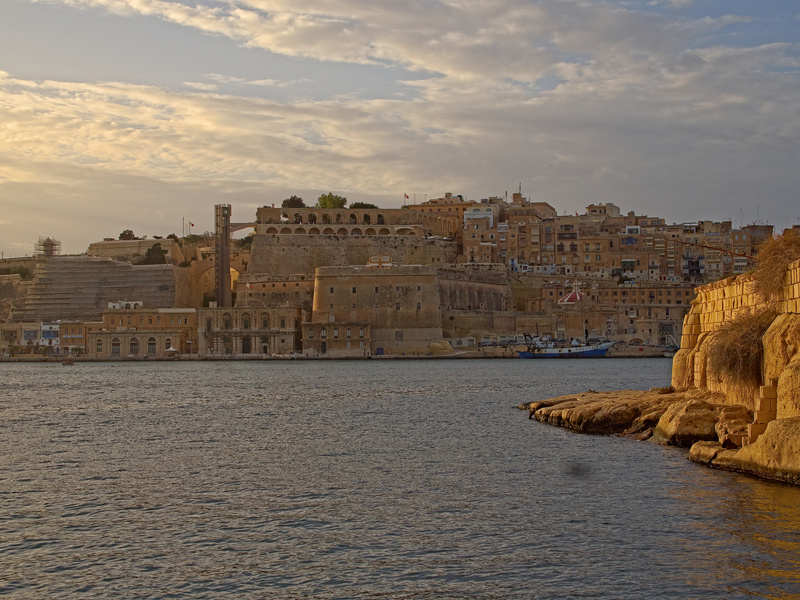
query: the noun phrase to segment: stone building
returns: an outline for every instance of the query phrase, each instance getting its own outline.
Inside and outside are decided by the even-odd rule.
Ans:
[[[442,341],[441,314],[439,308],[438,270],[432,266],[389,266],[385,263],[381,266],[320,267],[316,272],[312,321],[305,328],[316,333],[322,327],[343,326],[369,333],[369,338],[359,338],[359,349],[368,347],[371,355],[394,354],[425,351],[432,343]],[[304,343],[310,339],[305,334]]]
[[[248,307],[224,308],[216,307],[202,308],[198,310],[199,331],[199,352],[200,356],[265,358],[272,356],[288,356],[302,351],[301,338],[303,311],[298,308],[287,306],[278,308]]]
[[[197,353],[198,340],[197,310],[192,308],[157,308],[115,309],[111,308],[103,312],[101,321],[84,323],[87,341],[86,356],[103,359],[126,359],[167,358],[182,355],[193,355]]]

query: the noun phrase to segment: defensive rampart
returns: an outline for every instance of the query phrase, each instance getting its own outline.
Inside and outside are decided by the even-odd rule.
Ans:
[[[364,265],[374,256],[390,256],[398,265],[437,265],[455,262],[458,252],[458,244],[441,240],[424,239],[416,236],[281,235],[256,234],[253,239],[247,273],[254,274],[288,275],[302,273],[313,274],[317,267]]]
[[[150,265],[134,266],[127,262],[81,256],[69,257],[55,257],[41,262],[37,265],[24,308],[14,314],[15,321],[43,321],[61,319],[99,319],[108,302],[123,300],[144,300],[148,308],[190,307],[196,304],[196,286],[188,270],[168,265]]]
[[[763,300],[755,293],[752,276],[746,275],[727,279],[697,288],[698,294],[684,320],[680,351],[676,354],[673,364],[672,384],[678,389],[697,388],[723,393],[728,403],[744,405],[753,410],[758,410],[764,394],[772,394],[771,390],[764,391],[764,387],[774,387],[777,401],[775,415],[778,419],[800,416],[800,261],[794,261],[786,270],[782,294],[776,307],[777,315],[761,338],[763,357],[761,382],[748,383],[715,371],[710,365],[709,349],[720,329],[733,321],[758,312],[764,308]]]

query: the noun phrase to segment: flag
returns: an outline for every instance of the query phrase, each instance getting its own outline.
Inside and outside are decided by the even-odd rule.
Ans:
[[[404,194],[405,201],[406,200],[410,199],[408,198],[410,197],[406,194]]]
[[[252,285],[248,282],[246,285],[246,286],[248,289],[252,289]]]
[[[190,224],[189,222],[190,227],[194,227],[194,224],[190,222]]]

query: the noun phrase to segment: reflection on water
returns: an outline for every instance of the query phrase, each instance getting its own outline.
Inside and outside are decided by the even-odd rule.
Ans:
[[[686,452],[623,439],[580,435],[534,422],[512,407],[524,401],[587,390],[661,386],[669,378],[669,360],[600,360],[547,364],[547,372],[527,361],[391,361],[308,363],[79,364],[69,369],[48,365],[0,364],[4,393],[0,407],[0,595],[11,598],[583,598],[799,598],[800,489],[708,469],[687,462]]]

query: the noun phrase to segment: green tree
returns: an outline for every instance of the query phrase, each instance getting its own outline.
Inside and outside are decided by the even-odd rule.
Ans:
[[[166,257],[167,251],[161,247],[161,243],[157,242],[147,250],[142,264],[166,264]]]
[[[282,208],[305,208],[306,206],[302,198],[295,195],[293,195],[289,198],[285,199],[282,203]]]
[[[350,205],[350,209],[379,209],[378,206],[370,203],[360,202],[355,202]]]
[[[10,267],[9,272],[11,274],[18,274],[23,279],[32,279],[32,271],[28,267],[21,266]]]
[[[119,234],[119,240],[135,240],[139,239],[137,238],[132,230],[127,229],[125,230]]]
[[[329,192],[330,193],[321,195],[318,200],[316,206],[317,208],[340,209],[345,207],[347,203],[347,199],[342,196],[335,195]]]
[[[252,242],[253,240],[254,234],[251,233],[243,238],[241,238],[238,242],[239,247],[244,250],[250,250],[252,246]]]

